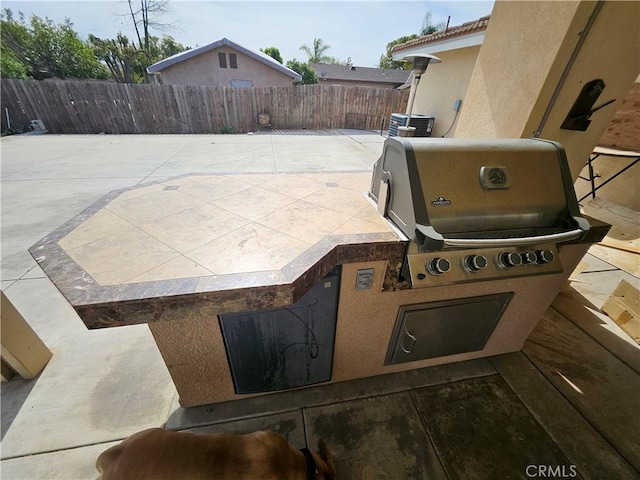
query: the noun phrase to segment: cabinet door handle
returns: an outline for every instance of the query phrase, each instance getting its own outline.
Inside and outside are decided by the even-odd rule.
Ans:
[[[413,335],[405,328],[405,337],[401,345],[401,348],[404,353],[409,354],[411,353],[414,346],[417,340],[415,336]],[[407,336],[410,344],[408,348],[404,347],[407,342]]]

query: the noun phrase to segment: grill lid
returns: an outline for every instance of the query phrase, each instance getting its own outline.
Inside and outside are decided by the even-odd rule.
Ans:
[[[382,155],[374,168],[371,191],[382,212],[397,225],[400,230],[424,250],[435,250],[447,247],[470,247],[532,244],[544,242],[556,242],[576,238],[589,229],[588,222],[580,216],[564,149],[557,143],[539,139],[478,139],[404,138],[392,137],[385,141]]]

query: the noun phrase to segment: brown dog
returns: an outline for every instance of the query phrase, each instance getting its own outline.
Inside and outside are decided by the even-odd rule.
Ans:
[[[127,480],[131,479],[146,480],[179,479],[200,480],[247,480],[251,479],[270,480],[333,480],[335,476],[331,452],[322,440],[318,441],[319,453],[313,454],[308,451],[293,449],[281,435],[273,432],[260,431],[245,435],[227,434],[214,434],[208,435],[171,431],[158,428],[153,428],[135,434],[102,453],[97,459],[96,466],[102,480]]]

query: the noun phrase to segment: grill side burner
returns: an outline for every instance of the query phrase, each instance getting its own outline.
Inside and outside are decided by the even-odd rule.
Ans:
[[[563,272],[556,244],[582,237],[589,229],[589,222],[580,216],[564,149],[558,143],[537,139],[430,139],[390,138],[385,141],[382,156],[374,167],[370,194],[377,203],[379,212],[393,222],[411,241],[407,251],[403,273],[414,288]]]

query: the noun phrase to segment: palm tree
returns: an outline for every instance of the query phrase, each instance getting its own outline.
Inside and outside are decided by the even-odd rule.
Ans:
[[[305,44],[300,47],[300,50],[304,51],[309,57],[308,63],[321,63],[326,62],[330,57],[324,54],[331,48],[329,45],[325,45],[321,38],[314,38],[313,43],[313,48],[311,48]]]

